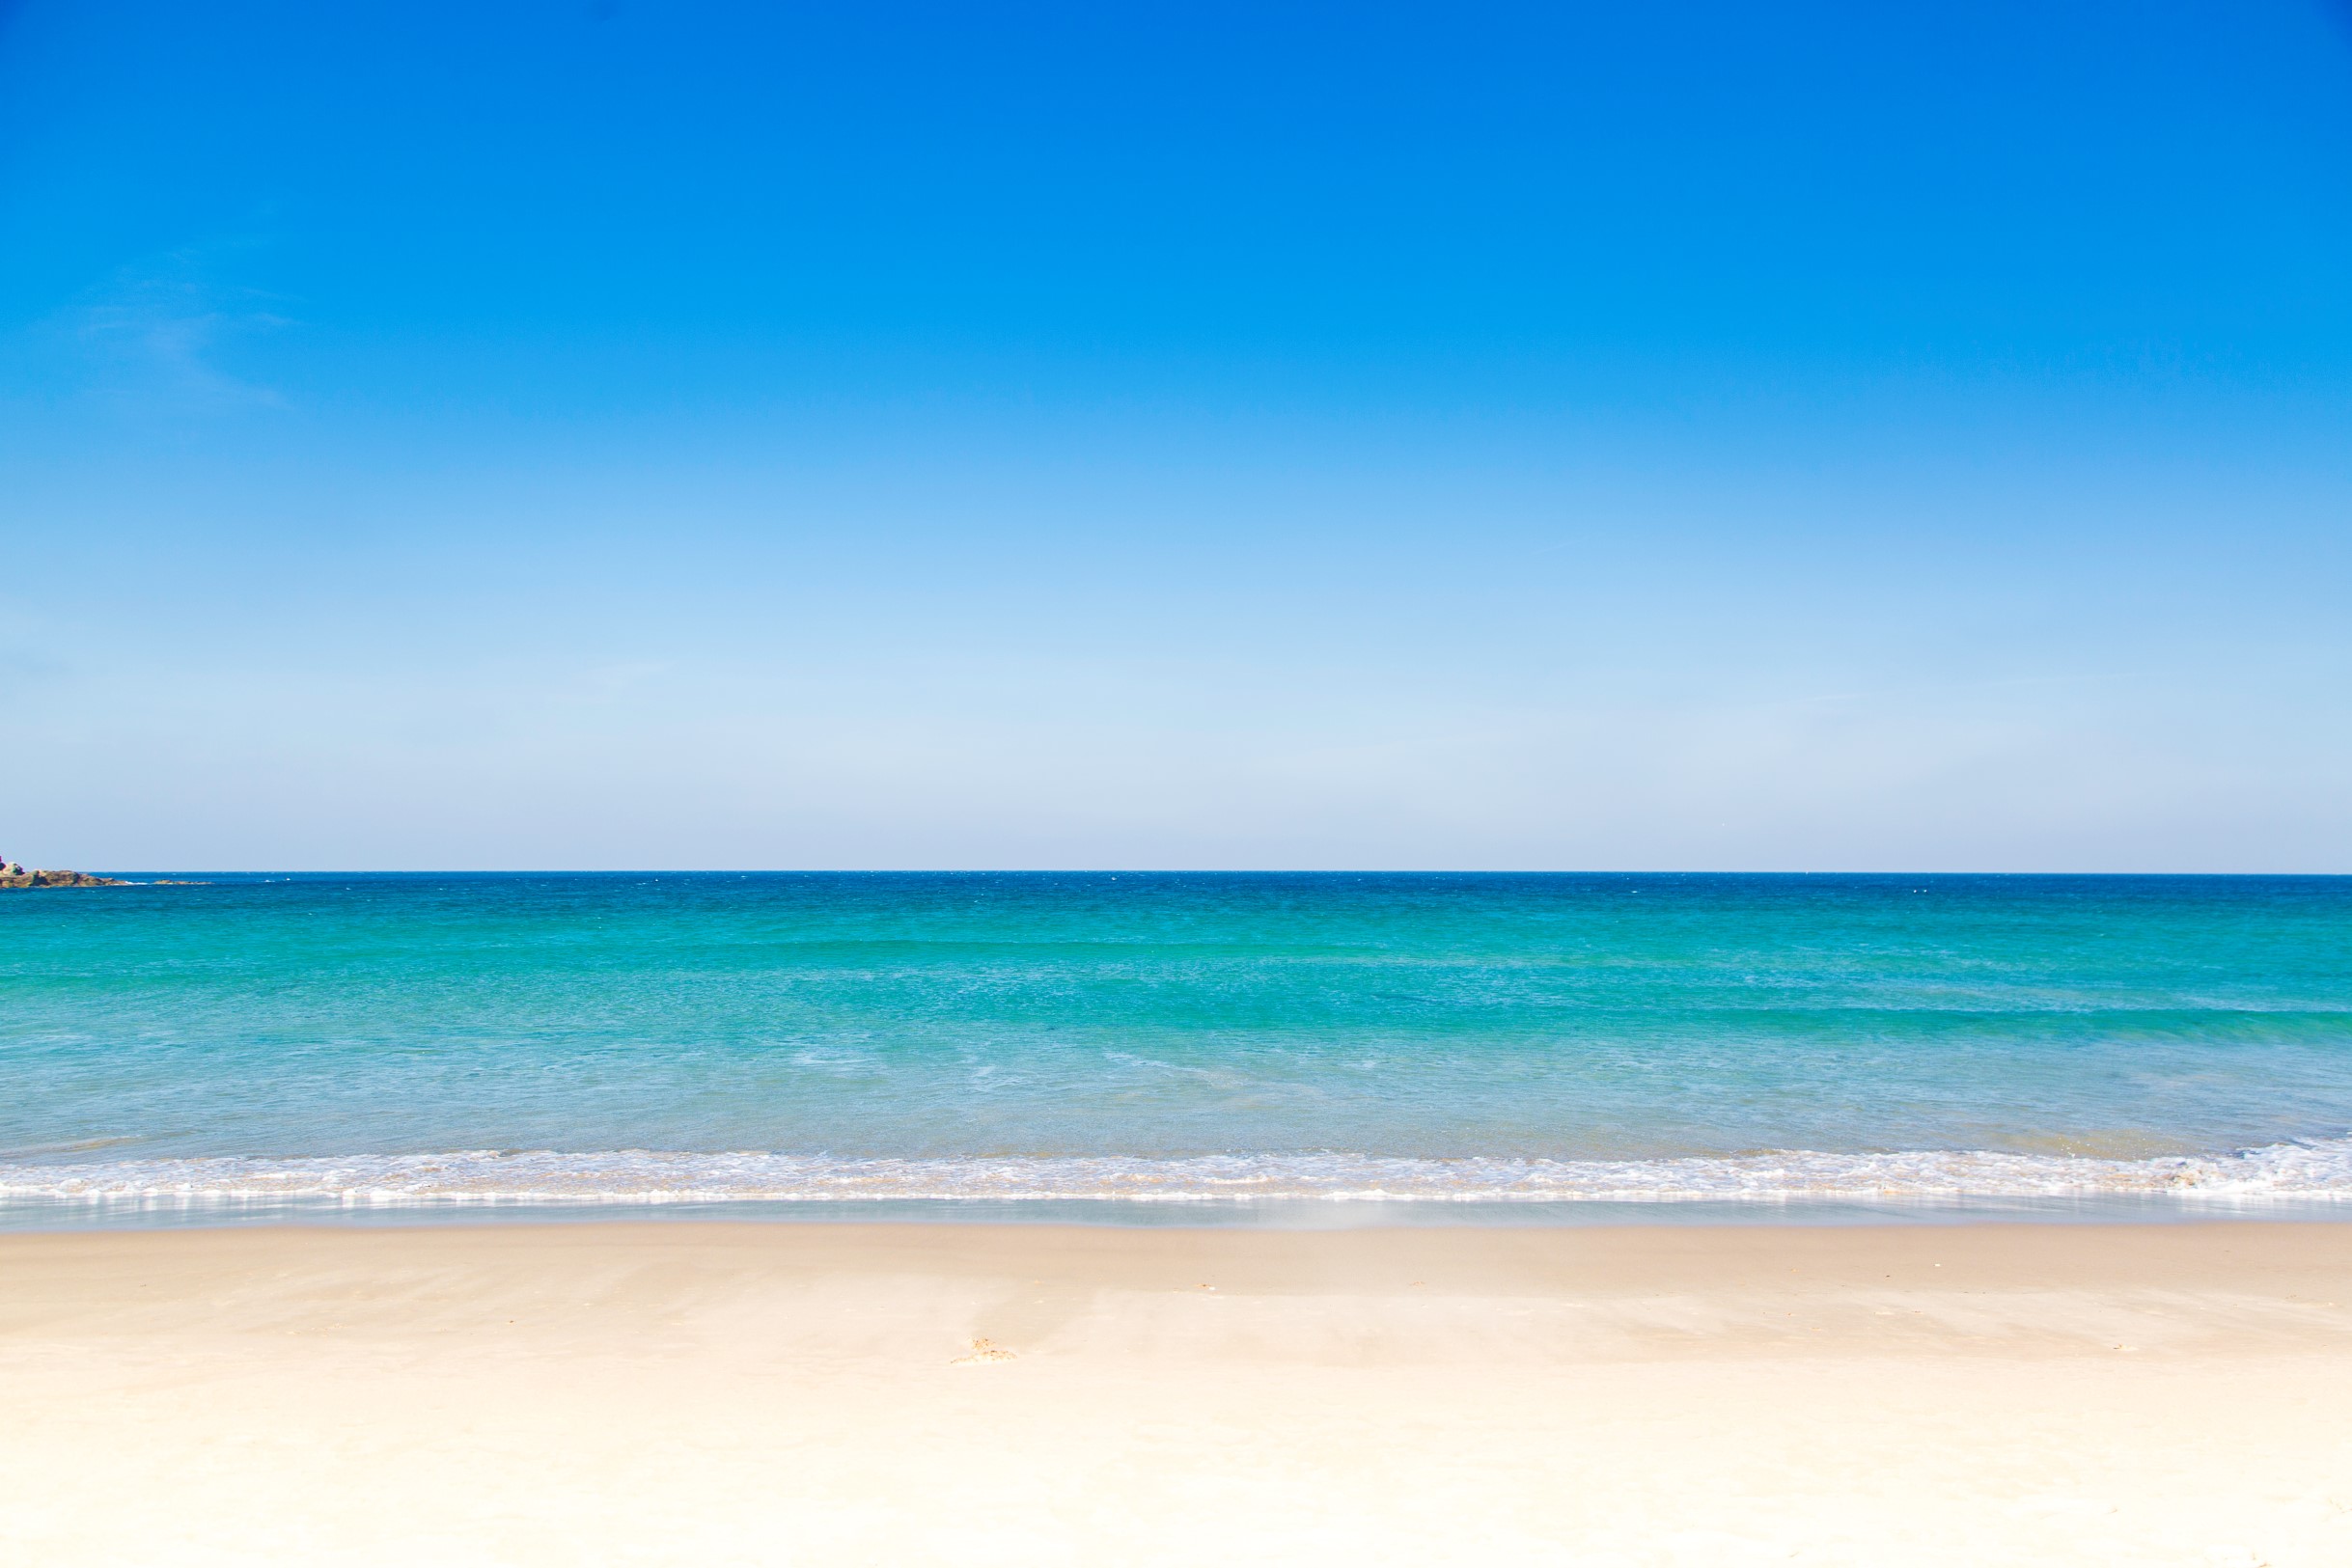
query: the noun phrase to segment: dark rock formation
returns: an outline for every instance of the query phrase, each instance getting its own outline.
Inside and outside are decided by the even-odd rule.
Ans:
[[[109,878],[69,870],[48,869],[0,871],[0,888],[76,888],[131,885],[124,879]]]

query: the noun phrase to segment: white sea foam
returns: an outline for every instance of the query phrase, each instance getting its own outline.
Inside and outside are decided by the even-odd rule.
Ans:
[[[873,1200],[1120,1200],[1176,1204],[1292,1200],[1448,1202],[1903,1200],[2169,1197],[2186,1200],[2352,1200],[2352,1138],[2277,1144],[2222,1155],[2126,1160],[1989,1152],[1923,1151],[1846,1154],[1804,1151],[1626,1161],[1393,1158],[1355,1154],[855,1159],[755,1153],[486,1151],[290,1159],[213,1157],[75,1164],[0,1164],[0,1204],[336,1204],[351,1207],[517,1204],[801,1203]]]

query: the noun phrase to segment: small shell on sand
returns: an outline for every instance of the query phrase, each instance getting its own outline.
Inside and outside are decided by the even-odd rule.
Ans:
[[[950,1364],[959,1365],[1003,1362],[1016,1359],[1014,1352],[997,1345],[985,1336],[972,1339],[970,1354],[953,1359]]]

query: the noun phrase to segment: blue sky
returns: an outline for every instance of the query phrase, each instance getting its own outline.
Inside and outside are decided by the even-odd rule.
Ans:
[[[2318,3],[1256,7],[144,4],[0,4],[0,686],[15,759],[0,778],[0,851],[88,867],[1093,866],[2352,870],[2352,13]]]

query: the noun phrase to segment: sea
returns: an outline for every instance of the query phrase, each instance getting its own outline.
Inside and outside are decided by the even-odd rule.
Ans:
[[[0,1224],[16,1226],[651,1216],[1052,1219],[1131,1224],[1337,1224],[2352,1215],[2352,878],[2226,876],[651,872],[575,874],[206,874],[187,884],[0,893]]]

